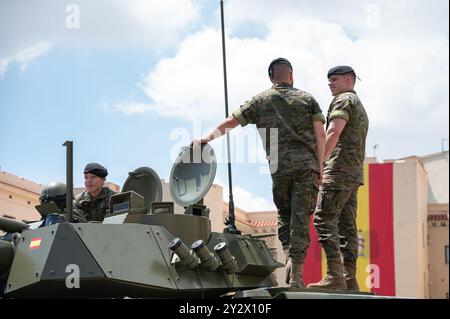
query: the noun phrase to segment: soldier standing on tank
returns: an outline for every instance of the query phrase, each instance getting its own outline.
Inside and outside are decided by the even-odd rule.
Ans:
[[[74,207],[81,210],[85,213],[86,219],[90,221],[102,221],[104,218],[109,207],[109,198],[116,193],[104,186],[108,172],[106,168],[97,163],[88,163],[84,170],[84,177],[86,190],[77,196],[74,201]]]
[[[317,182],[321,179],[322,167],[322,161],[325,145],[324,117],[318,103],[310,94],[293,87],[293,70],[290,62],[282,57],[271,61],[268,69],[269,77],[273,84],[272,88],[257,95],[233,112],[231,116],[218,125],[215,130],[201,138],[193,140],[193,149],[199,149],[201,143],[206,143],[222,135],[239,125],[256,124],[265,149],[270,168],[273,185],[273,199],[278,211],[278,236],[282,244],[288,266],[286,274],[286,281],[290,287],[304,287],[303,276],[303,267],[306,256],[306,252],[310,242],[309,231],[310,214],[314,211],[315,201],[318,190]],[[273,129],[277,131],[278,139],[273,138]],[[271,135],[268,139],[266,134]]]
[[[369,122],[364,108],[354,89],[356,77],[354,70],[348,66],[338,66],[329,70],[328,75],[329,85],[333,98],[327,116],[327,125],[324,173],[314,217],[314,222],[320,242],[325,251],[327,260],[327,275],[318,283],[308,285],[308,287],[358,291],[359,287],[356,278],[356,263],[358,255],[358,234],[356,222],[357,198],[357,192],[359,187],[364,184],[364,171],[365,145]]]

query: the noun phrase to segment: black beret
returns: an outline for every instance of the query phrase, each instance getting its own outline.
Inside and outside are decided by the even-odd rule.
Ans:
[[[338,66],[331,68],[328,72],[328,73],[327,77],[329,78],[334,75],[342,75],[350,73],[352,73],[356,76],[355,72],[352,67],[348,66]]]
[[[268,68],[268,72],[270,77],[272,77],[273,71],[273,66],[276,64],[284,64],[288,65],[291,69],[293,69],[291,64],[287,59],[283,58],[279,57],[281,58],[279,58],[272,60]]]
[[[84,170],[84,174],[89,173],[90,173],[99,177],[103,178],[107,176],[108,174],[108,172],[106,168],[101,165],[97,163],[91,163],[87,164]]]

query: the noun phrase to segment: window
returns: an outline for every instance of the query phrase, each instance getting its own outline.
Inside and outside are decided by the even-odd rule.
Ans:
[[[27,204],[30,205],[32,203],[29,201],[27,201]]]
[[[12,199],[12,195],[9,195],[9,199]]]
[[[449,264],[449,245],[446,245],[445,248],[445,263],[448,264]]]

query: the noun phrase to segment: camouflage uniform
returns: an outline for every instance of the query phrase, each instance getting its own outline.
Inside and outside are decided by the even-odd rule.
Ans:
[[[106,211],[109,207],[109,198],[116,193],[107,187],[103,187],[100,193],[96,198],[92,198],[88,191],[84,191],[75,198],[74,202],[74,206],[78,209],[84,211],[87,221],[102,221],[106,215]]]
[[[309,216],[313,212],[317,190],[316,183],[320,168],[317,154],[313,124],[314,121],[325,121],[320,108],[318,104],[312,96],[287,84],[275,84],[272,88],[259,94],[232,113],[234,117],[243,127],[249,124],[256,124],[266,152],[266,156],[269,162],[273,184],[273,198],[278,210],[279,238],[285,250],[289,250],[289,256],[294,259],[303,262],[309,243]],[[274,132],[270,128],[278,128],[278,139],[274,139]]]
[[[332,119],[342,118],[347,122],[342,132],[335,148],[332,152],[324,167],[323,182],[319,194],[317,207],[314,218],[314,223],[320,241],[328,258],[340,258],[341,252],[345,261],[351,261],[355,262],[358,255],[358,237],[356,221],[357,193],[359,186],[364,185],[364,171],[365,143],[368,130],[369,121],[363,105],[354,91],[349,91],[336,96],[331,103],[327,116],[327,129]]]

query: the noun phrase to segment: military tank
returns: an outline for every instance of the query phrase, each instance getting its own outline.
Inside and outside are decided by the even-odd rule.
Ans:
[[[179,154],[171,170],[169,181],[173,202],[163,202],[161,181],[157,173],[149,167],[141,167],[129,173],[120,193],[110,198],[110,209],[102,222],[76,222],[69,216],[66,221],[47,225],[41,222],[31,225],[1,217],[0,228],[8,233],[5,240],[0,240],[0,279],[3,298],[100,298],[202,298],[214,298],[241,290],[277,286],[273,273],[276,268],[284,266],[274,259],[264,241],[234,232],[212,232],[208,208],[202,202],[213,182],[216,171],[216,157],[210,145],[206,144],[202,148],[200,157],[196,160],[191,148],[184,148]],[[50,205],[45,209],[41,209],[44,222],[50,210],[55,213],[55,206]],[[174,214],[174,202],[185,208],[183,214]],[[68,182],[72,179],[71,165],[68,165]],[[72,190],[68,189],[66,194],[71,194]]]

